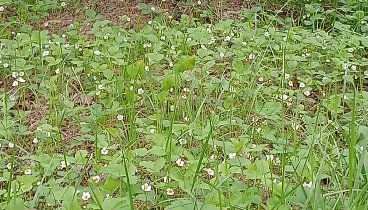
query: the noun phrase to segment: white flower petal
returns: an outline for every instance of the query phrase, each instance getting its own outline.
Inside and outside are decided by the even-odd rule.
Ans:
[[[82,195],[82,200],[86,201],[90,199],[91,197],[90,193],[88,192],[83,192]]]
[[[170,196],[174,195],[174,191],[170,188],[169,187],[166,191],[166,193],[169,197]]]
[[[229,159],[235,159],[236,157],[236,153],[231,153],[228,155]]]

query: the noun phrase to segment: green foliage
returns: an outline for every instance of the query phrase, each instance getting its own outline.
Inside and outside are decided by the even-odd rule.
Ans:
[[[157,5],[137,4],[144,17],[153,18],[148,24],[132,30],[103,19],[95,10],[85,10],[86,22],[77,22],[60,32],[50,33],[12,24],[9,16],[1,23],[0,58],[0,209],[7,209],[179,209],[367,209],[367,146],[368,126],[367,117],[368,94],[366,87],[368,76],[367,41],[367,5],[362,1],[337,2],[297,1],[294,5],[277,2],[277,6],[287,9],[300,8],[300,16],[290,19],[266,10],[265,4],[242,11],[242,19],[207,20],[217,14],[205,5],[209,2],[189,2],[185,5],[194,10],[192,16],[185,14],[175,18],[167,17]],[[52,11],[65,9],[59,1],[0,1],[8,14],[19,16],[21,24],[28,24]],[[84,34],[81,25],[89,23],[90,33]]]

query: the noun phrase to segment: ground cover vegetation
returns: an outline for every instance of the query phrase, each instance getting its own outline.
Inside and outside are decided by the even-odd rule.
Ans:
[[[108,210],[133,209],[197,210],[275,209],[343,209],[360,210],[367,209],[368,125],[368,94],[367,89],[368,67],[368,4],[367,0],[295,1],[268,0],[264,1],[184,1],[164,0],[160,1],[34,0],[0,0],[0,208],[12,210],[35,209],[60,209],[67,210],[90,209]]]

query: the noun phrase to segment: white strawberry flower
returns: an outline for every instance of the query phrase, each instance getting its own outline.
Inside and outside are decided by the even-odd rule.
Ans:
[[[61,160],[60,167],[62,169],[63,169],[67,167],[67,163],[63,160],[62,162]]]
[[[122,121],[124,120],[124,116],[119,114],[118,116],[117,114],[117,120]]]
[[[14,80],[16,81],[13,81],[12,86],[14,87],[18,86],[19,82],[18,84],[18,81]]]
[[[13,78],[17,78],[18,76],[18,72],[12,72],[12,74],[11,74]]]
[[[96,183],[98,183],[100,180],[101,179],[99,175],[98,175],[91,177],[92,181]]]
[[[229,159],[235,159],[236,157],[236,153],[232,153],[228,154]]]
[[[144,91],[142,88],[139,88],[137,91],[138,94],[141,95],[145,92]]]
[[[23,83],[26,81],[21,77],[18,77],[17,80],[18,82]]]
[[[364,147],[363,146],[359,146],[361,147],[357,148],[358,153],[362,153],[364,151]]]
[[[312,188],[313,184],[311,180],[310,182],[305,182],[303,183],[303,187],[310,188]]]
[[[44,51],[42,54],[43,57],[47,56],[51,53],[48,51]]]
[[[229,92],[234,93],[236,92],[236,88],[234,86],[230,86],[229,88]]]
[[[215,174],[214,170],[210,168],[209,168],[205,169],[205,170],[209,176],[214,176]]]
[[[282,96],[281,94],[281,99],[285,101],[286,100],[290,97],[289,96],[285,94],[283,94]]]
[[[176,164],[180,167],[184,167],[186,163],[185,162],[185,161],[180,158],[176,160]]]
[[[345,70],[349,70],[348,69],[350,65],[346,63],[344,64],[342,64],[342,68]]]
[[[166,191],[166,194],[169,196],[173,196],[174,194],[174,190],[173,190],[170,188],[169,187]]]
[[[309,90],[305,90],[307,91],[304,91],[304,95],[306,96],[310,96],[310,94],[311,94]]]
[[[285,73],[285,77],[284,75],[285,80],[291,79],[290,78],[290,74]]]
[[[187,144],[187,140],[183,138],[181,139],[179,139],[179,144],[183,145]]]
[[[94,53],[97,57],[98,56],[102,54],[101,53],[99,50],[95,50]]]
[[[141,188],[142,190],[146,192],[150,192],[152,189],[152,185],[148,184],[150,183],[146,183],[142,185]]]
[[[293,87],[293,81],[290,80],[288,83],[289,86],[292,87]]]
[[[167,183],[171,180],[166,176],[164,177],[163,178],[164,183]]]
[[[39,141],[36,137],[32,140],[32,143],[37,144]]]
[[[275,164],[280,165],[281,163],[281,161],[277,156],[274,161],[275,161]]]
[[[101,149],[101,154],[103,155],[107,155],[109,151],[106,147],[105,147]]]
[[[269,161],[273,161],[274,160],[274,156],[272,155],[266,155],[266,160]]]
[[[100,90],[106,89],[104,88],[106,87],[102,84],[100,84],[96,87]]]
[[[103,38],[106,40],[109,39],[110,34],[108,33],[106,33]]]
[[[30,169],[26,169],[24,172],[25,175],[31,175],[32,174],[32,170]]]
[[[83,192],[82,195],[82,200],[87,201],[91,198],[91,196],[89,192]]]

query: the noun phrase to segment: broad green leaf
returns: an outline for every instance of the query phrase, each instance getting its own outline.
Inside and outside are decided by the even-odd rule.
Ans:
[[[166,154],[163,148],[162,147],[154,146],[153,145],[152,149],[149,150],[149,154],[155,155],[156,156],[160,156],[158,157],[163,156]]]
[[[127,76],[132,79],[137,79],[139,77],[144,77],[145,73],[145,65],[143,60],[139,60],[132,64],[126,67]]]
[[[112,79],[114,75],[114,71],[110,69],[107,69],[103,71],[103,75],[109,80],[111,80]]]
[[[351,83],[354,83],[354,80],[352,75],[344,75],[342,76],[343,80],[344,80]]]
[[[145,148],[140,148],[136,149],[132,151],[135,155],[142,156],[142,157],[147,155],[148,154],[148,150]]]
[[[155,63],[159,63],[159,61],[161,61],[164,57],[164,55],[159,53],[148,53],[147,55],[146,53],[148,60],[149,58],[150,62]]]
[[[182,200],[178,200],[171,202],[171,204],[164,209],[166,210],[191,210],[195,209],[195,202],[191,200],[187,199],[180,199]],[[198,206],[198,203],[197,204]]]
[[[331,97],[328,101],[326,106],[329,111],[335,114],[341,113],[343,112],[343,108],[341,106],[341,97],[337,96],[332,96],[334,97]]]
[[[113,55],[119,51],[119,46],[117,45],[111,45],[113,46],[109,46],[108,51],[110,54],[111,55]]]
[[[276,115],[281,112],[282,106],[281,102],[267,102],[263,105],[259,103],[257,106],[257,112],[262,115],[265,116],[269,116]]]
[[[120,184],[121,183],[117,180],[111,178],[107,178],[105,182],[101,187],[103,189],[107,191],[111,194],[113,194],[114,191],[117,190]]]
[[[165,76],[162,82],[162,89],[166,91],[169,90],[170,90],[170,89],[175,87],[175,75],[173,74],[169,74]]]
[[[91,9],[87,9],[85,12],[86,16],[90,18],[95,18],[97,14],[95,10]]]
[[[362,20],[360,19],[364,18],[364,11],[359,10],[357,11],[352,15],[358,20]]]
[[[155,161],[141,161],[139,165],[143,166],[144,167],[149,171],[154,172],[152,173],[158,172],[162,169],[163,169],[166,163],[166,160],[163,158],[159,158]]]
[[[110,174],[115,177],[125,177],[126,175],[123,163],[119,164],[116,163],[108,165],[104,170],[105,172]],[[136,166],[135,165],[131,163],[127,163],[128,167],[128,174],[132,176],[133,175],[134,175],[136,170]]]
[[[222,31],[220,32],[227,31],[231,28],[232,23],[233,25],[234,20],[228,19],[227,20],[218,22],[215,26],[215,30]]]
[[[128,205],[126,198],[122,197],[124,198],[114,198],[106,199],[102,202],[101,206],[102,205],[103,210],[112,210],[123,209],[123,206]]]
[[[195,66],[195,56],[182,56],[178,62],[174,65],[173,70],[178,73],[183,72],[187,70],[193,70]]]
[[[226,109],[230,109],[234,102],[234,100],[232,96],[230,94],[224,101],[224,108]]]
[[[247,179],[263,179],[268,176],[270,171],[269,166],[269,162],[265,160],[257,160],[247,168],[244,172],[245,175]]]
[[[25,210],[26,208],[24,202],[21,198],[17,198],[10,200],[10,201],[7,206],[6,209],[9,210]]]
[[[232,63],[233,70],[237,72],[238,74],[242,74],[246,72],[247,70],[243,62],[243,61],[236,59],[238,60],[234,60]]]

